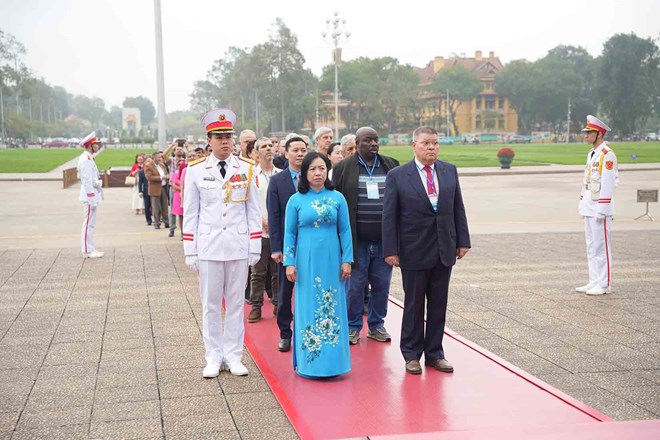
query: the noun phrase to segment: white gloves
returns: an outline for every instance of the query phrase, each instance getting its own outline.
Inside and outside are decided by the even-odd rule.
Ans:
[[[605,214],[599,213],[597,213],[595,217],[598,222],[602,222],[604,221],[606,217]]]
[[[185,259],[185,263],[188,268],[194,271],[199,271],[199,261],[198,256],[186,256]]]
[[[101,179],[95,181],[94,186],[96,188],[100,188],[98,189],[102,188],[102,185],[103,183]]]
[[[261,255],[256,253],[250,253],[248,257],[249,266],[251,267],[258,263],[260,261]]]

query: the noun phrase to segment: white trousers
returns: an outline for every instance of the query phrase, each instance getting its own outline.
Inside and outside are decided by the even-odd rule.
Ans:
[[[81,249],[82,253],[87,254],[93,252],[95,249],[93,238],[96,220],[97,206],[93,206],[88,203],[83,203],[83,219],[81,235]]]
[[[242,357],[245,330],[244,325],[244,296],[247,283],[248,265],[247,259],[230,261],[217,261],[199,260],[200,295],[203,315],[203,336],[205,348],[205,356],[207,363],[229,363],[240,362]],[[222,305],[223,298],[225,302],[225,317],[223,326]]]
[[[610,287],[611,281],[611,275],[612,259],[610,233],[612,218],[608,215],[603,221],[599,221],[594,217],[584,217],[585,227],[585,234],[589,273],[589,283],[595,283],[604,288]]]

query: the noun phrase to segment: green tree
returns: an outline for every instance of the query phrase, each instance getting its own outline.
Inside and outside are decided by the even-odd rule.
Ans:
[[[268,40],[248,50],[231,46],[222,58],[215,61],[204,80],[195,82],[191,100],[193,109],[201,112],[220,105],[231,108],[237,115],[239,128],[254,128],[257,106],[259,106],[260,131],[264,131],[263,127],[270,123],[270,130],[282,131],[301,128],[302,121],[311,117],[303,114],[312,111],[311,101],[315,87],[315,78],[311,72],[304,68],[304,58],[297,47],[298,39],[279,17],[274,24],[276,30]]]
[[[397,59],[389,57],[373,58],[361,57],[341,64],[338,73],[340,98],[345,104],[342,113],[348,131],[353,132],[361,126],[371,126],[378,130],[392,132],[398,130],[400,125],[409,121],[412,110],[415,106],[415,101],[418,90],[419,77],[412,67],[408,65],[401,65]],[[334,65],[326,65],[323,71],[320,82],[321,91],[334,94]]]
[[[635,132],[639,127],[644,125],[647,119],[654,109],[658,111],[658,103],[660,83],[659,65],[660,61],[660,51],[655,42],[650,38],[643,39],[631,33],[614,35],[605,43],[597,75],[598,81],[598,94],[604,113],[609,116],[609,121],[616,131],[622,134],[629,134]]]
[[[83,95],[76,95],[73,99],[73,109],[75,115],[89,121],[94,129],[99,129],[104,128],[101,123],[105,118],[107,113],[104,102],[101,98],[95,97],[90,98]]]
[[[561,65],[561,69],[573,72],[571,79],[564,83],[560,83],[560,86],[565,86],[573,90],[567,90],[571,100],[571,124],[574,128],[581,127],[584,123],[587,114],[595,112],[598,104],[596,94],[595,77],[597,64],[595,59],[591,56],[585,48],[581,47],[560,45],[550,50],[544,58],[545,61],[555,60],[565,62]],[[566,108],[564,103],[563,114],[561,117],[565,119]]]
[[[141,117],[142,125],[146,126],[154,120],[155,116],[156,110],[151,100],[143,96],[138,96],[136,97],[126,97],[122,104],[124,108],[139,108]]]
[[[455,135],[460,135],[456,119],[456,111],[461,102],[468,102],[475,98],[483,89],[483,85],[477,74],[461,65],[456,65],[451,67],[443,69],[433,78],[430,90],[441,95],[448,95],[449,99],[448,108]]]

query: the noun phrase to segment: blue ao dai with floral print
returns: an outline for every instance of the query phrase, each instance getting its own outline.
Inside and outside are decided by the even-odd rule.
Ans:
[[[324,188],[317,192],[311,188],[306,194],[298,193],[290,198],[286,208],[284,243],[284,266],[296,266],[297,278],[294,288],[294,305],[293,368],[301,375],[307,377],[328,377],[346,373],[351,370],[346,300],[346,281],[340,281],[340,268],[342,263],[353,263],[352,239],[347,204],[341,193]]]

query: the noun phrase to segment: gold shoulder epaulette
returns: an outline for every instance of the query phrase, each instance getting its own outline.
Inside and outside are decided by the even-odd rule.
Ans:
[[[193,161],[189,162],[188,166],[193,166],[200,163],[205,161],[206,159],[206,157],[202,157],[204,158],[200,158]]]
[[[255,161],[249,158],[244,158],[246,157],[239,156],[238,158],[243,161],[248,163],[252,165],[255,165],[256,163]]]

